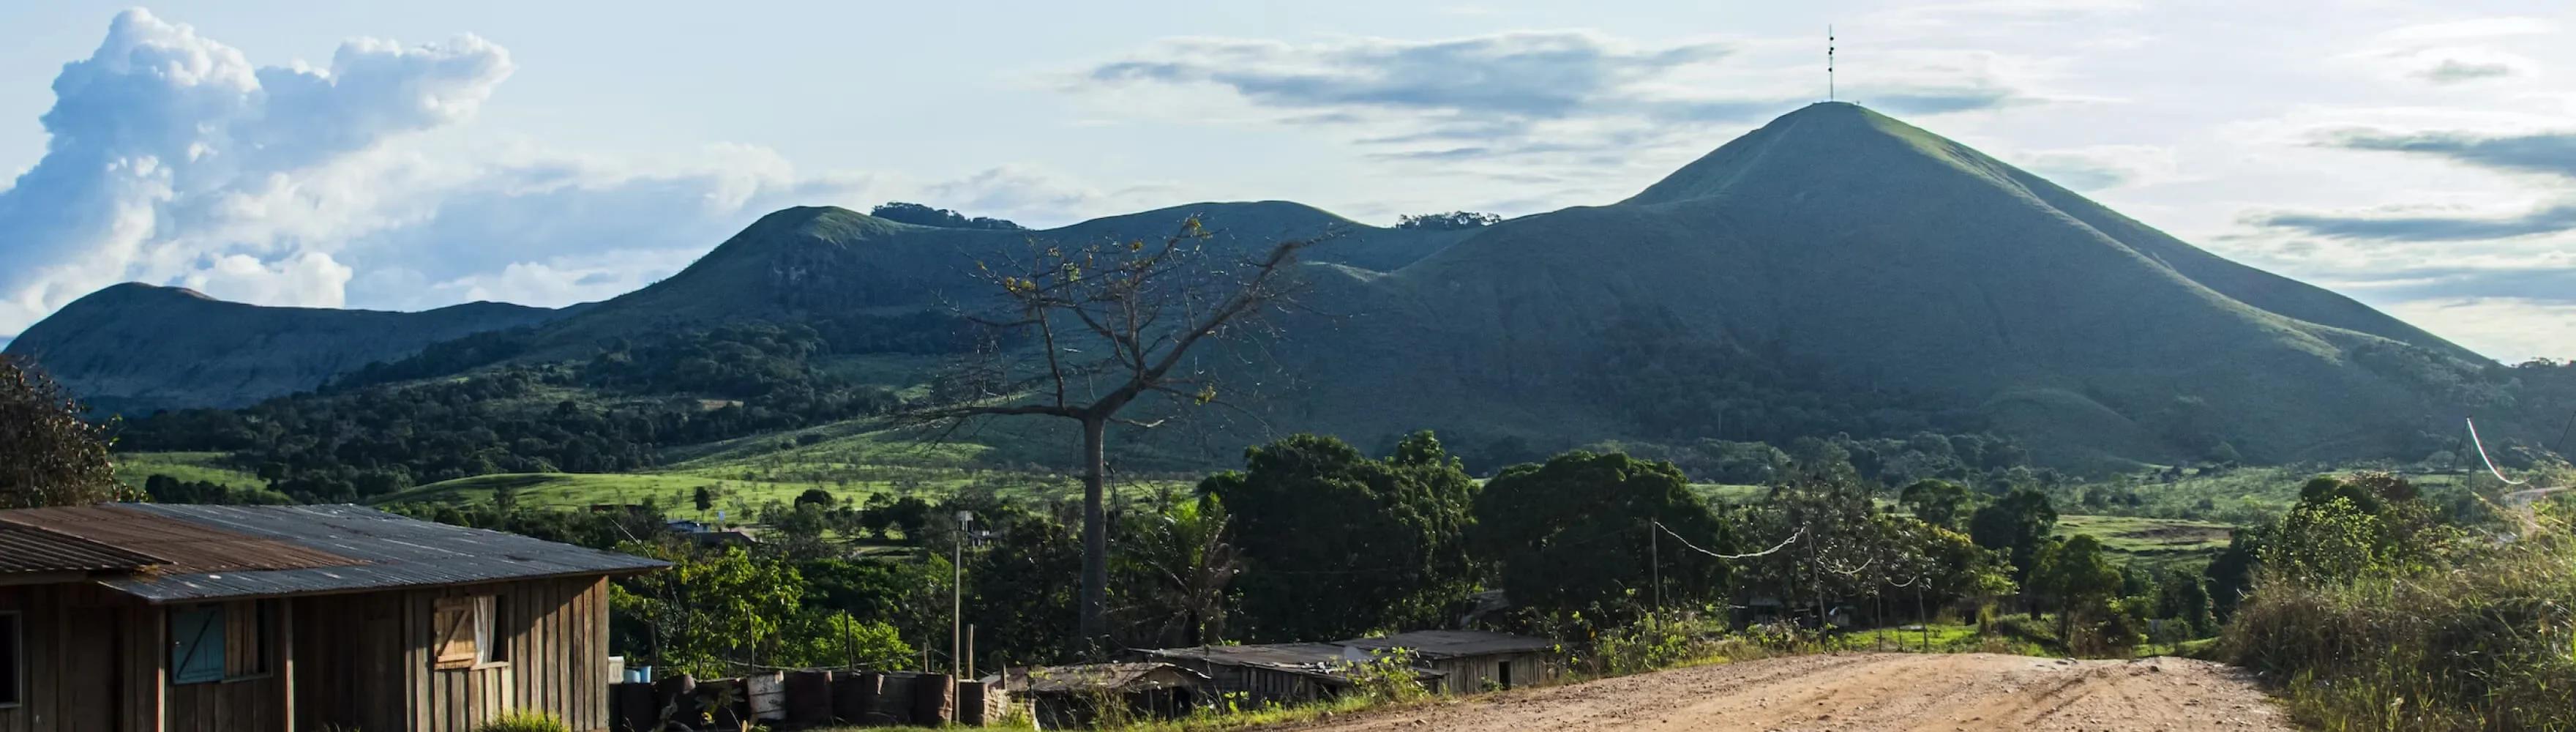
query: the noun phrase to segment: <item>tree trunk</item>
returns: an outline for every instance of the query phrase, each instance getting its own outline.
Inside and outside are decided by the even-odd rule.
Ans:
[[[1095,661],[1104,660],[1107,649],[1106,626],[1107,545],[1105,507],[1105,440],[1106,418],[1087,417],[1082,420],[1085,451],[1083,529],[1083,575],[1078,600],[1079,614],[1077,652],[1082,658]]]

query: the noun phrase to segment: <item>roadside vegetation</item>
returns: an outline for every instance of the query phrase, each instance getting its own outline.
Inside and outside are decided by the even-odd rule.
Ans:
[[[2235,610],[2220,651],[2228,658],[2281,683],[2295,715],[2323,730],[2527,730],[2576,728],[2576,542],[2570,528],[2576,505],[2563,499],[2538,503],[2527,514],[2510,505],[2468,516],[2450,514],[2402,477],[2368,473],[2309,481],[2297,506],[2237,550],[2252,557],[2253,591]],[[2543,478],[2563,485],[2568,477],[2563,465]]]

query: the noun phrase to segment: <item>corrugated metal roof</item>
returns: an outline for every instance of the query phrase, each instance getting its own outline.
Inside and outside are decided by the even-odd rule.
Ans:
[[[52,572],[129,571],[163,563],[161,559],[87,540],[34,527],[0,523],[0,575]]]
[[[1208,675],[1169,663],[1139,662],[1076,665],[1008,670],[1004,687],[1016,693],[1048,694],[1083,693],[1101,690],[1137,692],[1199,685],[1209,680]]]
[[[1222,645],[1150,650],[1145,653],[1162,658],[1196,660],[1229,665],[1252,665],[1285,668],[1312,667],[1343,664],[1368,660],[1366,653],[1356,653],[1337,645],[1322,643],[1282,643],[1254,645]]]
[[[1469,656],[1541,652],[1553,649],[1557,643],[1548,639],[1485,631],[1465,630],[1428,630],[1403,633],[1385,637],[1340,641],[1336,645],[1369,650],[1400,648],[1412,650],[1427,659],[1455,658]]]
[[[1196,663],[1266,669],[1301,675],[1338,684],[1350,684],[1348,673],[1359,664],[1374,660],[1366,650],[1325,643],[1283,643],[1256,645],[1220,645],[1165,649],[1149,649],[1141,652],[1149,657],[1180,664]],[[1439,679],[1445,674],[1435,669],[1417,666],[1412,671],[1423,679]]]
[[[355,565],[363,561],[271,538],[235,532],[146,510],[147,503],[70,507],[55,507],[0,511],[0,521],[36,527],[159,558],[168,564],[163,571],[183,573],[287,569]]]
[[[663,562],[499,532],[413,520],[359,506],[231,506],[127,504],[115,507],[147,518],[179,521],[251,539],[286,544],[339,558],[349,563],[335,566],[193,572],[168,571],[104,580],[103,585],[158,604],[238,597],[326,593],[474,583],[544,577],[627,573],[667,566]]]

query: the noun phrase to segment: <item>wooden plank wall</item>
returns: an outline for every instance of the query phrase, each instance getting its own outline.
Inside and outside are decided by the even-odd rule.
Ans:
[[[301,598],[293,601],[294,635],[298,642],[295,677],[298,730],[362,729],[367,730],[403,729],[406,704],[404,675],[397,665],[403,657],[404,592]]]
[[[24,703],[0,710],[0,732],[79,732],[154,729],[160,711],[158,654],[162,648],[159,610],[86,585],[58,584],[0,587],[0,610],[21,613],[25,660]]]
[[[48,631],[58,624],[57,601],[49,586],[0,586],[0,612],[18,612],[21,618],[23,651],[27,660],[22,681],[25,698],[22,704],[0,709],[0,732],[30,732],[53,729],[59,693],[53,681],[60,676],[51,659],[59,658],[60,633]]]
[[[0,732],[88,732],[87,717],[100,717],[119,729],[176,732],[289,729],[287,696],[294,696],[293,729],[317,731],[345,729],[465,732],[515,710],[550,713],[575,730],[605,730],[608,725],[608,592],[605,578],[580,578],[439,589],[298,598],[281,603],[284,620],[264,641],[272,646],[273,672],[256,678],[185,685],[165,684],[167,646],[164,610],[84,585],[0,586],[0,610],[23,613],[27,703],[0,709]],[[507,661],[470,670],[432,669],[431,604],[442,595],[495,594],[500,597],[500,641]],[[61,681],[86,676],[114,676],[113,688]]]
[[[553,714],[574,730],[601,730],[608,726],[607,592],[604,578],[538,581],[303,599],[296,608],[297,637],[303,646],[297,680],[302,729],[346,728],[465,732],[510,712],[523,711]],[[499,596],[496,644],[503,648],[503,661],[470,669],[434,669],[433,606],[439,597],[481,595]],[[339,639],[328,644],[315,638]]]

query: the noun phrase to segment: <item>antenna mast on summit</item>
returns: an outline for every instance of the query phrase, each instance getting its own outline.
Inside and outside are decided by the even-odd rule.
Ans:
[[[1835,47],[1835,38],[1832,26],[1828,25],[1828,101],[1836,101],[1836,92],[1834,75]]]

